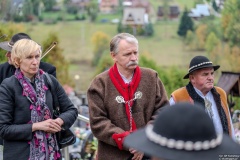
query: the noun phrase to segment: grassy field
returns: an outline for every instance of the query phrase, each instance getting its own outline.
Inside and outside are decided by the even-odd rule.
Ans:
[[[89,85],[93,75],[95,71],[95,68],[91,67],[91,63],[93,47],[91,40],[93,34],[98,31],[102,31],[111,37],[117,33],[117,25],[113,24],[105,23],[91,23],[87,21],[71,21],[69,22],[59,22],[53,25],[47,25],[40,23],[34,25],[30,24],[27,25],[27,31],[32,37],[34,39],[41,44],[47,37],[49,33],[54,32],[58,34],[60,41],[58,44],[63,50],[63,53],[67,60],[71,62],[70,72],[70,76],[73,77],[77,74],[81,77],[76,83],[76,85],[81,91],[85,92]],[[206,54],[204,53],[199,53],[186,50],[183,46],[182,41],[176,34],[178,25],[177,21],[172,22],[159,22],[154,25],[155,33],[153,37],[138,37],[140,49],[140,53],[148,53],[152,59],[154,59],[159,66],[166,67],[173,65],[183,67],[187,67],[189,61],[194,55],[199,54]]]
[[[55,24],[49,24],[47,25],[42,22],[38,23],[30,23],[26,24],[27,31],[31,36],[35,40],[40,44],[48,37],[49,33],[54,32],[58,34],[59,40],[58,45],[63,49],[63,53],[67,60],[71,62],[70,71],[70,75],[76,83],[76,88],[84,92],[86,91],[93,77],[95,70],[91,65],[91,61],[93,57],[93,46],[91,42],[91,38],[95,32],[100,31],[106,33],[109,37],[113,37],[117,32],[117,24],[111,24],[110,21],[115,18],[119,18],[118,15],[105,15],[99,14],[98,18],[96,23],[92,23],[87,20],[83,21],[60,21]],[[155,32],[153,37],[137,37],[139,41],[140,50],[140,54],[146,53],[161,67],[175,66],[187,68],[188,64],[190,60],[194,55],[200,54],[204,54],[206,53],[189,51],[184,48],[182,41],[177,34],[177,32],[179,21],[164,21],[160,22],[156,22],[154,25],[154,32]],[[180,6],[182,11],[186,5],[189,8],[193,7],[195,1],[189,0],[169,0],[170,4],[176,4]],[[160,4],[161,6],[161,1],[157,0],[149,0],[153,7],[155,11]],[[80,75],[80,80],[74,80],[74,75]],[[101,23],[101,19],[106,19],[109,21],[106,23]],[[48,17],[51,18],[52,15]]]

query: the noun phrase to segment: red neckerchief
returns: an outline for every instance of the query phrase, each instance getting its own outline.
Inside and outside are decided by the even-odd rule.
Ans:
[[[141,75],[140,68],[137,66],[134,72],[134,74],[131,82],[128,84],[125,83],[122,78],[118,71],[116,63],[115,63],[113,67],[110,68],[109,73],[110,78],[112,82],[120,94],[123,96],[124,100],[126,102],[134,98],[134,94],[139,84],[141,77]],[[125,107],[126,113],[130,124],[130,109],[128,105],[128,103],[125,103]],[[136,125],[134,120],[132,116],[132,131],[136,130]],[[130,101],[130,107],[132,107],[133,103],[133,101]]]

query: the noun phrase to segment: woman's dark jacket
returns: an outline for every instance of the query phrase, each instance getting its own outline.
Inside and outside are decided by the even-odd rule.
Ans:
[[[30,146],[28,143],[32,138],[33,134],[32,129],[32,125],[33,124],[29,123],[31,119],[30,102],[26,97],[22,95],[23,90],[19,82],[14,76],[9,77],[4,80],[0,86],[0,135],[4,140],[4,149],[3,154],[4,160],[28,160],[30,151]],[[61,115],[59,116],[64,122],[63,128],[68,129],[73,124],[77,117],[77,110],[69,99],[64,90],[56,79],[51,74],[50,76],[54,84],[56,92],[59,102]],[[53,106],[52,95],[49,89],[46,92],[46,103],[50,110],[53,111]],[[45,77],[45,83],[48,88],[47,82]]]

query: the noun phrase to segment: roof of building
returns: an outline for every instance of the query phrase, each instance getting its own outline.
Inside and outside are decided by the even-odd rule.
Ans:
[[[240,89],[239,91],[240,85],[240,73],[233,72],[229,72],[223,71],[221,75],[217,84],[217,86],[221,87],[226,93],[227,95],[231,93],[234,96],[238,96],[239,98],[240,94]]]
[[[196,8],[191,9],[190,13],[188,15],[191,17],[199,17],[206,16],[210,16],[210,13],[208,5],[204,4],[198,4],[197,3]]]

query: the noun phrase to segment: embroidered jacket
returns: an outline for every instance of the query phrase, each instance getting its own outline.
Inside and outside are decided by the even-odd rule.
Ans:
[[[90,123],[91,129],[94,135],[98,140],[98,160],[123,160],[129,158],[131,155],[127,148],[123,148],[123,150],[120,150],[116,142],[112,137],[114,133],[121,134],[121,133],[126,134],[130,129],[128,118],[126,114],[125,105],[124,103],[119,103],[116,101],[116,97],[121,95],[116,88],[112,82],[109,76],[109,71],[105,71],[97,76],[92,82],[89,88],[87,93],[89,109],[90,117]],[[139,99],[137,99],[133,102],[132,111],[132,115],[134,120],[136,124],[136,129],[143,127],[148,123],[152,122],[160,108],[169,103],[167,95],[164,87],[156,72],[151,69],[140,68],[141,74],[141,80],[135,92],[141,91],[143,96]],[[123,139],[118,139],[121,141]]]

